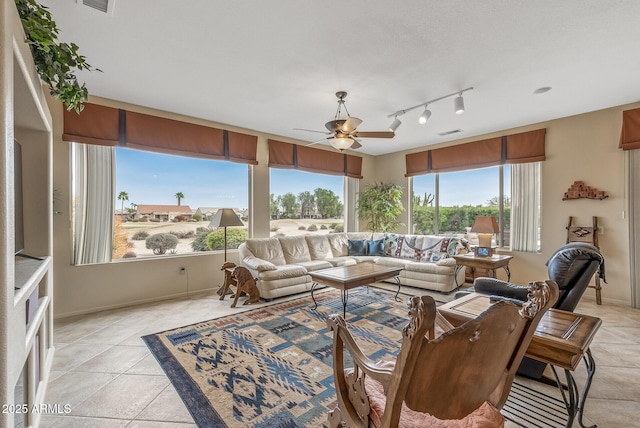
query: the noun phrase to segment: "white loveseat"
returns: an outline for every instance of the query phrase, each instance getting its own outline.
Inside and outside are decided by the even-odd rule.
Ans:
[[[255,278],[262,298],[269,299],[298,293],[310,290],[313,282],[307,272],[339,266],[344,266],[365,262],[404,267],[399,276],[401,284],[426,289],[444,292],[449,292],[464,282],[464,268],[458,271],[458,283],[454,278],[455,260],[449,256],[466,251],[466,242],[460,238],[425,235],[405,235],[357,232],[353,233],[310,234],[306,235],[251,239],[240,245],[239,254],[241,264],[250,270]]]

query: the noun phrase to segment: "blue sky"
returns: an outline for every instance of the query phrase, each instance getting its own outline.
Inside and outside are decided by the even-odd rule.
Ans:
[[[127,192],[129,200],[124,203],[125,208],[134,203],[139,205],[158,204],[174,205],[178,203],[174,195],[181,191],[185,196],[180,203],[195,209],[199,207],[221,207],[248,208],[248,166],[244,164],[195,158],[118,148],[116,152],[116,197],[122,191]],[[343,177],[322,175],[293,170],[279,170],[272,170],[271,179],[271,192],[277,195],[289,192],[297,194],[306,190],[312,192],[315,188],[320,187],[331,190],[342,199],[343,187]],[[122,202],[116,199],[116,208],[122,208]]]
[[[247,165],[237,163],[160,154],[149,152],[117,148],[116,153],[116,196],[122,191],[127,192],[129,200],[124,203],[125,208],[134,203],[139,205],[152,204],[174,205],[178,203],[174,195],[181,191],[185,196],[180,203],[195,209],[199,207],[221,207],[248,208],[248,169]],[[447,206],[468,204],[475,205],[483,205],[490,199],[498,195],[498,167],[440,174],[440,205]],[[271,193],[278,195],[290,192],[296,195],[304,191],[311,191],[319,187],[331,190],[342,199],[343,189],[343,177],[309,173],[295,170],[273,169],[271,175]],[[414,193],[421,196],[425,193],[433,193],[433,175],[414,176]],[[509,180],[505,184],[505,194],[510,195]],[[116,199],[116,207],[121,208],[122,202]]]

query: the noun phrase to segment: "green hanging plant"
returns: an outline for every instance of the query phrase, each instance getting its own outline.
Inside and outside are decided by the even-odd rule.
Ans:
[[[399,185],[391,183],[376,183],[372,185],[368,185],[365,191],[359,194],[356,207],[358,212],[359,218],[368,220],[367,225],[367,229],[374,232],[388,232],[395,231],[398,227],[404,225],[397,220],[399,216],[404,210],[402,203],[402,189]]]
[[[74,73],[78,70],[101,71],[87,63],[85,57],[79,54],[77,45],[58,42],[58,29],[47,7],[39,4],[34,0],[14,0],[26,35],[25,42],[30,45],[36,68],[40,77],[49,87],[51,95],[63,102],[68,110],[75,110],[78,114],[84,109],[84,102],[88,100],[88,92],[84,83],[80,86]]]

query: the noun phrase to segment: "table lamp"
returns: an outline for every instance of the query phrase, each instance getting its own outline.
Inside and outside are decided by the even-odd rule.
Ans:
[[[491,216],[476,216],[470,231],[478,234],[478,241],[479,245],[474,250],[476,256],[493,256],[492,240],[493,234],[498,233],[499,231],[499,227],[495,217]]]
[[[225,208],[218,210],[213,217],[209,225],[210,228],[215,228],[224,227],[224,260],[226,264],[227,258],[227,227],[236,226],[244,226],[243,222],[242,222],[233,209]]]

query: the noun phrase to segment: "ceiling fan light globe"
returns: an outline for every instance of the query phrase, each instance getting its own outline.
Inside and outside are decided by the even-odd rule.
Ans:
[[[339,150],[344,150],[350,148],[353,143],[353,139],[346,137],[335,137],[337,138],[333,138],[329,139],[330,144],[335,148]]]

